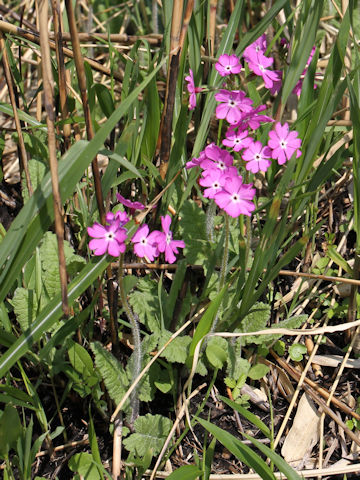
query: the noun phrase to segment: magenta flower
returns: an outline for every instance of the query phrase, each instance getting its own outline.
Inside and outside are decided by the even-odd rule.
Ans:
[[[276,123],[275,130],[270,131],[269,134],[270,139],[268,145],[272,150],[272,158],[278,160],[279,165],[283,164],[292,157],[295,152],[297,158],[301,156],[301,140],[298,136],[298,132],[295,131],[289,132],[289,127],[286,122],[282,127],[281,123]]]
[[[251,57],[254,53],[260,52],[264,54],[265,54],[267,47],[266,36],[267,35],[263,34],[257,40],[247,47],[246,48],[243,53],[243,56],[246,61],[249,62]]]
[[[282,71],[278,70],[274,70],[273,73],[277,76],[277,80],[273,80],[273,85],[270,89],[270,90],[271,95],[274,95],[280,91],[282,86]]]
[[[215,99],[221,103],[216,108],[216,117],[219,119],[225,119],[231,124],[235,124],[241,120],[241,112],[249,112],[252,108],[252,100],[246,97],[246,95],[243,91],[237,90],[230,91],[222,89],[215,95]]]
[[[206,151],[201,151],[199,155],[199,157],[195,157],[191,160],[186,163],[185,167],[186,169],[190,169],[194,167],[200,166],[201,162],[207,158],[205,152]]]
[[[121,211],[117,211],[115,214],[111,212],[108,212],[106,215],[106,222],[109,223],[113,222],[115,219],[119,219],[120,221],[120,226],[122,226],[129,222],[130,219],[129,218],[126,213],[127,212]]]
[[[242,184],[242,177],[240,176],[235,176],[227,177],[225,184],[220,192],[217,193],[214,198],[216,204],[227,213],[234,218],[242,214],[250,216],[252,211],[256,208],[252,201],[255,195],[256,191],[252,186],[252,184]]]
[[[126,229],[121,227],[119,219],[116,219],[109,224],[104,226],[96,222],[92,227],[88,227],[87,229],[89,236],[94,238],[89,243],[89,249],[94,250],[94,254],[98,256],[107,253],[112,256],[117,257],[126,250],[125,241],[127,237]]]
[[[159,254],[156,242],[157,235],[162,232],[154,231],[149,234],[149,226],[145,224],[139,228],[131,240],[134,244],[134,251],[137,256],[141,258],[146,257],[149,261],[153,261]]]
[[[157,234],[156,241],[159,252],[165,252],[165,260],[169,263],[174,263],[176,260],[175,254],[178,254],[178,248],[185,248],[185,243],[181,240],[173,240],[172,232],[170,230],[171,218],[168,214],[165,217],[161,217],[161,221],[163,230],[164,231]]]
[[[193,72],[190,68],[189,71],[189,75],[185,77],[185,79],[188,83],[187,85],[187,89],[190,94],[189,99],[189,110],[191,110],[195,109],[196,105],[196,94],[201,92],[204,90],[200,87],[195,87],[194,77]]]
[[[270,117],[266,115],[258,115],[258,113],[266,109],[266,105],[261,105],[253,110],[253,108],[248,112],[242,113],[241,118],[239,122],[230,126],[228,131],[232,131],[233,129],[237,129],[241,131],[245,130],[249,128],[255,130],[260,127],[261,122],[273,122],[274,120]]]
[[[228,151],[222,149],[213,143],[205,147],[204,153],[204,157],[200,163],[200,167],[204,170],[215,169],[219,169],[223,173],[229,169],[233,164],[233,158]]]
[[[274,82],[278,82],[278,74],[275,72],[267,69],[273,64],[274,59],[272,58],[266,57],[263,53],[259,51],[260,52],[251,52],[248,63],[249,65],[249,69],[257,75],[262,77],[265,83],[265,87],[270,89],[273,88]]]
[[[264,147],[260,141],[253,142],[243,153],[242,158],[247,162],[246,166],[246,170],[256,173],[260,171],[266,171],[271,164],[270,158],[272,153],[269,147],[267,146]]]
[[[199,184],[204,187],[209,187],[204,189],[204,198],[214,198],[216,194],[221,190],[225,182],[226,177],[221,170],[217,169],[211,169],[203,172],[203,176],[199,179]],[[235,169],[235,170],[237,174],[237,170]]]
[[[127,207],[130,209],[130,213],[132,213],[136,210],[143,210],[145,207],[142,203],[138,202],[133,202],[129,200],[124,198],[121,194],[117,193],[116,192],[116,196],[119,202],[126,207]]]
[[[226,146],[232,148],[233,148],[233,150],[237,152],[243,149],[248,147],[252,142],[252,140],[248,135],[248,131],[246,130],[239,130],[236,132],[233,130],[229,129],[226,133],[226,138],[221,142]]]
[[[232,74],[236,74],[240,73],[242,67],[241,66],[239,59],[236,55],[230,55],[224,54],[219,57],[219,58],[215,65],[215,67],[219,74],[224,77],[225,76]]]

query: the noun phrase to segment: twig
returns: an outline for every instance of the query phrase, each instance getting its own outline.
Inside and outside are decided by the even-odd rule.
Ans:
[[[52,185],[56,235],[58,247],[59,267],[63,312],[67,317],[69,313],[69,308],[67,294],[67,280],[66,265],[64,249],[64,227],[62,213],[62,205],[60,193],[58,174],[58,168],[56,150],[56,141],[54,120],[55,122],[53,92],[53,82],[50,52],[48,40],[48,31],[47,27],[48,21],[48,2],[45,0],[37,0],[38,4],[39,21],[40,29],[40,42],[42,58],[41,62],[44,94],[44,100],[47,117],[49,159]]]
[[[2,53],[2,61],[9,94],[10,100],[12,106],[17,134],[18,134],[19,152],[20,164],[25,174],[25,177],[28,190],[30,197],[33,193],[33,190],[29,171],[27,158],[27,154],[23,137],[21,125],[18,113],[17,108],[13,83],[5,42],[2,32],[0,30],[0,49]]]

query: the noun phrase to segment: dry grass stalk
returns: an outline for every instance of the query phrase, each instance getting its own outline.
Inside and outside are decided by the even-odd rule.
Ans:
[[[32,42],[36,44],[40,43],[39,33],[31,32],[22,29],[0,19],[0,30],[4,33],[8,33]],[[84,57],[85,59],[91,67],[93,69],[107,76],[113,76],[117,80],[123,80],[123,75],[119,72],[114,71],[112,73],[109,68],[107,68],[98,62],[87,57]],[[74,58],[74,54],[72,50],[66,47],[62,47],[64,55],[70,58]],[[56,50],[55,42],[49,39],[49,45],[52,50]]]
[[[40,42],[42,58],[42,72],[45,110],[47,115],[48,139],[49,159],[51,175],[54,206],[55,228],[57,238],[59,262],[59,266],[63,312],[67,316],[69,312],[67,293],[67,278],[64,248],[64,227],[62,213],[62,205],[59,186],[57,158],[56,153],[55,119],[54,108],[54,102],[53,81],[48,34],[48,4],[46,0],[37,0],[40,31]]]
[[[84,112],[84,113],[88,141],[94,137],[94,132],[90,112],[88,101],[86,80],[83,57],[81,52],[77,29],[73,7],[71,0],[65,0],[66,9],[68,18],[70,32],[72,40],[74,57],[76,67],[78,82],[80,90]],[[92,169],[94,180],[96,199],[102,225],[105,225],[105,213],[100,174],[98,166],[97,157],[95,157],[92,162]]]
[[[59,79],[59,87],[60,105],[62,120],[66,120],[69,116],[67,104],[67,95],[66,72],[63,49],[62,48],[62,37],[63,33],[62,22],[62,18],[59,0],[51,0],[52,7],[55,36],[56,56],[57,60]],[[63,150],[67,151],[70,146],[71,125],[67,123],[64,123],[63,128],[63,137],[64,139]]]
[[[215,44],[216,22],[216,17],[218,0],[210,0],[210,6],[209,4],[210,9],[209,16],[209,34],[208,32],[209,44],[210,48],[209,49],[209,54],[212,58],[214,56]]]
[[[13,110],[14,118],[16,129],[18,136],[18,146],[19,156],[21,168],[24,172],[27,186],[30,197],[33,193],[33,190],[29,171],[28,167],[27,154],[23,137],[22,132],[21,123],[18,114],[12,76],[11,72],[4,38],[2,33],[0,30],[0,50],[2,54],[2,61],[7,85],[11,104]]]
[[[182,26],[183,4],[184,0],[174,0],[173,4],[171,29],[170,36],[170,48],[168,69],[166,89],[165,99],[157,143],[156,150],[156,158],[160,157],[160,175],[164,180],[167,172],[171,148],[173,116],[176,87],[179,67],[179,60],[181,51],[180,38]]]

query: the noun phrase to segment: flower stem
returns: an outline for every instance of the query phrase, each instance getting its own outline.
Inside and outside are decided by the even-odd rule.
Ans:
[[[120,296],[122,304],[131,326],[134,345],[134,351],[133,353],[134,359],[132,375],[132,379],[135,380],[141,372],[142,356],[141,341],[139,325],[135,315],[131,309],[126,297],[125,288],[124,290],[123,271],[124,255],[121,253],[119,263],[118,279]],[[139,414],[139,401],[137,393],[138,387],[136,387],[132,393],[130,398],[130,402],[132,409],[131,419],[130,423],[133,424]]]

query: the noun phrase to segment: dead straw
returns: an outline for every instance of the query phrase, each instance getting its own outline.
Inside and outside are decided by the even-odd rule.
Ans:
[[[67,120],[69,115],[67,104],[67,94],[66,71],[64,59],[64,53],[62,47],[62,35],[63,37],[62,18],[59,0],[51,0],[53,16],[53,20],[55,33],[55,39],[56,55],[58,67],[59,83],[59,92],[61,116],[63,121]],[[64,140],[62,152],[63,154],[70,147],[71,125],[65,122],[63,123],[63,136]]]
[[[45,108],[47,116],[49,160],[52,184],[54,212],[55,220],[55,228],[57,239],[62,302],[63,313],[68,317],[69,311],[67,292],[67,278],[64,248],[64,227],[62,213],[62,205],[59,186],[57,158],[56,151],[55,121],[54,106],[53,80],[48,35],[48,2],[45,0],[37,0],[39,25],[40,29],[40,43],[42,60],[41,64],[42,70],[44,97]]]
[[[0,49],[2,53],[2,61],[9,94],[10,100],[12,106],[17,134],[18,134],[18,146],[19,156],[21,168],[25,174],[26,183],[30,197],[33,193],[33,190],[29,171],[27,158],[27,154],[23,137],[21,125],[17,109],[14,86],[13,85],[13,78],[12,76],[4,38],[2,33],[0,30]]]

